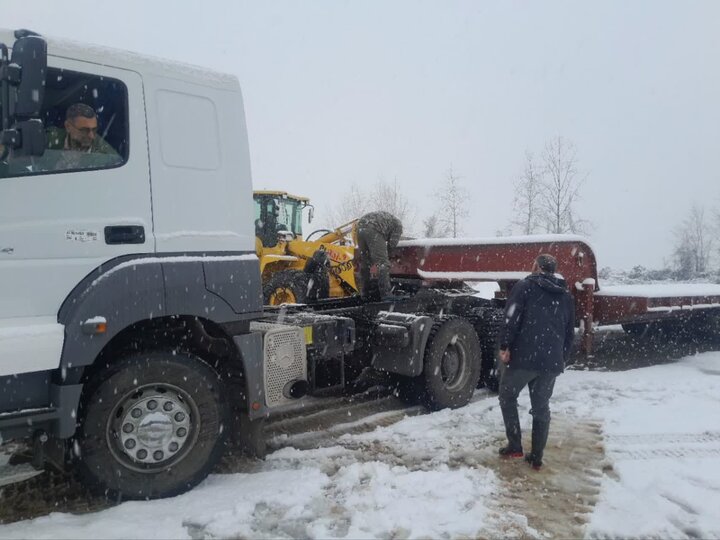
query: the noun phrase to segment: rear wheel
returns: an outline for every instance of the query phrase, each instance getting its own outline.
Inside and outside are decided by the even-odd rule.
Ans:
[[[470,401],[479,378],[481,365],[481,348],[477,334],[472,324],[465,319],[452,317],[444,317],[437,320],[433,326],[426,346],[423,373],[426,403],[430,409],[455,408],[463,406]]]
[[[201,359],[189,353],[168,351],[133,355],[113,363],[105,370],[96,373],[87,384],[88,392],[83,400],[82,420],[75,446],[82,474],[95,488],[127,498],[154,498],[170,496],[186,491],[204,479],[221,455],[227,418],[227,413],[222,384],[216,372]]]
[[[475,327],[480,340],[482,355],[482,362],[480,375],[477,388],[486,388],[492,392],[497,392],[499,387],[499,380],[497,369],[498,336],[504,319],[504,314],[501,309],[493,308],[486,308],[482,310],[480,318],[476,323]]]

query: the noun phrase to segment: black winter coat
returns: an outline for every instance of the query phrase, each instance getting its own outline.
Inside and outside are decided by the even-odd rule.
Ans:
[[[510,368],[525,369],[547,373],[561,373],[568,361],[574,335],[575,312],[573,300],[567,289],[565,281],[547,273],[531,275],[519,282],[512,289],[505,309],[505,323],[501,329],[499,339],[501,349],[510,349]]]

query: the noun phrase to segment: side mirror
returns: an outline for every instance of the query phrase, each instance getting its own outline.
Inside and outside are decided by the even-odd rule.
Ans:
[[[11,63],[20,67],[20,77],[15,89],[15,99],[10,101],[10,115],[19,120],[34,118],[39,118],[43,105],[47,65],[47,44],[40,36],[28,36],[17,39],[13,47]]]
[[[16,40],[13,46],[12,56],[8,59],[8,49],[4,44],[0,44],[0,102],[2,106],[2,117],[0,143],[3,147],[2,158],[6,157],[11,150],[15,156],[42,156],[45,148],[45,133],[41,115],[44,97],[47,63],[47,44],[41,37],[27,30],[15,31]]]
[[[312,205],[308,205],[309,210],[308,211],[308,223],[310,223],[313,221],[314,215],[314,208]]]

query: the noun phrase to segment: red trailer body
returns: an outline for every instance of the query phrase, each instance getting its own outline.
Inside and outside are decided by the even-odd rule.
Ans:
[[[403,241],[394,256],[392,275],[401,278],[419,278],[427,282],[448,281],[496,281],[500,286],[500,296],[504,297],[516,282],[528,275],[534,259],[541,253],[551,254],[558,259],[558,272],[566,281],[576,304],[577,324],[583,326],[583,350],[591,352],[593,325],[630,324],[682,317],[698,310],[720,309],[720,286],[685,286],[685,290],[671,287],[664,293],[641,287],[626,287],[601,289],[598,282],[596,257],[586,238],[572,235],[540,235],[478,239],[432,239]]]

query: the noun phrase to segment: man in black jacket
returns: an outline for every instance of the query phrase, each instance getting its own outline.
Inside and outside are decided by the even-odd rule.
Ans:
[[[543,453],[548,437],[550,418],[549,402],[557,376],[562,373],[568,360],[573,340],[575,317],[573,300],[563,279],[554,276],[558,262],[550,255],[542,254],[535,259],[531,275],[519,282],[512,289],[505,309],[505,322],[500,333],[500,359],[504,367],[499,390],[499,400],[509,444],[498,451],[502,457],[523,457],[520,424],[517,405],[517,398],[521,390],[528,384],[531,401],[532,427],[532,450],[524,459],[536,470],[542,466]]]

